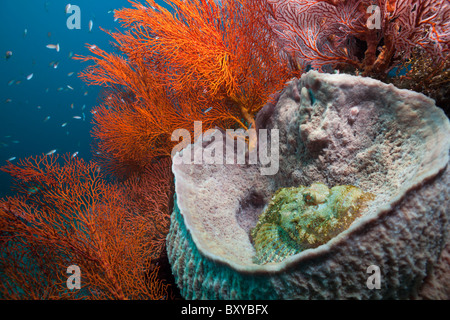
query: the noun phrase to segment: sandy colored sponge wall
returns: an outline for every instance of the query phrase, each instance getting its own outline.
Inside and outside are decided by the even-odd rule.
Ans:
[[[299,79],[291,80],[275,102],[268,104],[257,114],[256,129],[279,130],[279,169],[275,175],[262,175],[259,164],[218,165],[212,164],[177,164],[175,155],[173,169],[175,177],[176,200],[167,241],[168,255],[177,284],[186,299],[393,299],[425,298],[450,299],[447,264],[449,243],[449,174],[450,123],[443,111],[435,106],[434,101],[416,92],[400,89],[369,78],[335,74],[320,74],[310,70]],[[335,186],[352,186],[371,196],[354,218],[330,237],[314,246],[306,246],[279,259],[258,261],[252,232],[277,191],[284,188],[309,187],[315,183],[322,184],[331,190]],[[381,288],[374,290],[367,287],[367,268],[372,265],[378,266],[381,273]],[[206,144],[193,144],[182,152],[200,152]],[[318,206],[327,201],[315,199],[312,205]],[[215,140],[209,146],[220,142]]]

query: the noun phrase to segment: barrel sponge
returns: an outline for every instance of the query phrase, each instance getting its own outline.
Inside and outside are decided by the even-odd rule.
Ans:
[[[279,131],[279,169],[274,175],[262,175],[260,163],[231,164],[183,163],[176,158],[185,153],[197,153],[223,142],[215,136],[209,143],[197,142],[173,157],[176,195],[167,242],[168,257],[178,287],[185,299],[408,299],[427,298],[450,299],[449,264],[450,171],[448,167],[450,143],[450,123],[442,110],[435,106],[434,101],[419,93],[400,89],[369,78],[339,74],[325,74],[311,71],[289,82],[274,104],[267,104],[256,118],[257,130],[267,129],[269,133]],[[281,259],[259,261],[252,234],[261,219],[272,224],[274,220],[265,220],[264,213],[279,190],[286,188],[310,188],[304,199],[315,205],[325,203],[331,189],[336,186],[353,186],[370,195],[370,199],[342,229],[312,246],[294,251]],[[380,267],[380,289],[368,287],[368,268],[373,265]]]

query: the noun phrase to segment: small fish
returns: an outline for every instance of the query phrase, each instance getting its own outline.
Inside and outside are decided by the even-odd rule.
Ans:
[[[16,81],[16,85],[20,85],[22,81],[21,80],[17,80],[19,81]]]
[[[70,105],[71,109],[74,109],[74,104],[73,103]]]
[[[74,74],[74,72],[70,72],[66,75],[70,77]]]
[[[12,157],[7,160],[8,161],[13,161],[17,158],[16,157]]]
[[[5,103],[11,103],[12,101],[13,100],[9,98],[5,100]]]
[[[62,87],[58,87],[57,90],[58,91],[62,91],[64,89]]]
[[[91,51],[92,50],[94,50],[98,47],[95,45],[94,45],[90,46]]]
[[[73,54],[72,50],[71,53],[70,51],[68,57],[71,58],[72,58]]]
[[[83,111],[82,116],[83,121],[85,121],[85,113]]]
[[[26,36],[28,32],[28,30],[26,29],[24,29],[23,37],[27,37]]]
[[[8,86],[10,86],[14,84],[15,82],[15,80],[11,80],[8,82]]]
[[[91,32],[93,27],[93,22],[91,19],[89,22],[89,32]]]
[[[29,74],[26,78],[27,80],[31,80],[33,78],[34,74],[33,73]]]
[[[12,54],[13,55],[12,51],[7,51],[5,55],[6,60],[7,59],[11,58]]]
[[[28,190],[28,195],[34,194],[38,192],[39,190],[39,188],[35,187],[30,187]]]
[[[62,124],[61,127],[65,127],[67,124],[67,122],[66,122]]]
[[[54,62],[53,67],[55,69],[57,69],[59,65],[59,62]]]
[[[41,106],[37,106],[37,109],[41,109]]]
[[[73,87],[72,87],[69,85],[67,85],[67,88],[71,89],[69,90],[74,90]]]
[[[13,143],[17,144],[21,142],[17,140],[13,140],[12,143]]]
[[[50,38],[52,34],[50,33],[52,32],[48,32],[47,35],[49,38]]]
[[[74,119],[82,119],[82,117],[78,116],[73,116]]]
[[[212,110],[212,107],[210,107],[203,112],[206,113]]]
[[[52,150],[47,153],[46,154],[46,155],[50,155],[54,154],[57,150],[58,149],[54,149]]]
[[[50,118],[52,117],[48,116],[44,119],[44,122],[47,122],[49,119],[50,121]]]
[[[88,91],[85,91],[84,94],[84,96],[87,96],[88,95]]]
[[[48,88],[46,88],[45,92],[48,93],[50,89]]]
[[[71,4],[67,4],[65,8],[65,12],[68,13],[69,13],[69,12],[71,8]]]
[[[82,111],[85,110],[86,106],[84,103],[81,109]]]
[[[73,158],[77,156],[79,153],[78,151],[77,151],[73,153],[71,157]]]
[[[58,53],[60,50],[60,45],[58,44],[54,45],[56,44],[49,44],[45,46],[49,49],[55,49]]]

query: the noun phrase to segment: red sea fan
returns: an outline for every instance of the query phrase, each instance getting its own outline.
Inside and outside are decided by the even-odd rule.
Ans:
[[[217,127],[227,129],[240,127],[246,129],[254,125],[254,116],[274,93],[282,89],[286,81],[301,73],[279,57],[279,49],[257,0],[230,0],[219,2],[213,0],[165,1],[172,7],[171,11],[151,0],[147,0],[146,5],[131,1],[133,8],[116,11],[116,15],[127,32],[110,32],[120,54],[107,53],[96,46],[89,46],[93,56],[83,57],[77,55],[76,59],[93,62],[80,76],[90,84],[106,87],[111,93],[100,107],[96,109],[94,119],[95,124],[93,134],[98,142],[99,151],[107,170],[123,176],[141,170],[154,159],[170,156],[175,143],[171,141],[171,134],[177,129],[185,129],[193,133],[193,121],[202,121],[203,131]]]
[[[352,6],[340,4],[337,6],[321,1],[268,1],[273,7],[273,14],[269,21],[284,49],[293,55],[299,64],[303,67],[310,65],[314,68],[321,68],[325,65],[334,65],[343,63],[357,66],[358,62],[348,49],[347,43],[350,39],[349,27],[354,25],[360,15],[354,3]]]
[[[314,0],[266,0],[265,3],[269,22],[276,34],[285,51],[294,56],[300,65],[321,69],[327,66],[341,70],[350,67],[361,71],[366,75],[386,74],[396,63],[408,59],[414,48],[420,48],[444,61],[448,55],[450,39],[450,4],[448,0],[412,0],[408,1],[390,0],[356,1],[330,0],[326,1]]]
[[[143,172],[128,179],[123,184],[123,191],[126,196],[127,202],[127,206],[139,219],[143,219],[149,227],[149,232],[152,236],[152,246],[151,259],[159,258],[165,247],[165,239],[169,230],[170,222],[170,216],[173,208],[174,182],[174,177],[171,170],[171,162],[170,158],[164,158],[158,162],[154,162],[145,168]]]
[[[56,156],[42,156],[21,160],[16,164],[9,164],[1,169],[11,175],[17,192],[16,196],[0,200],[0,299],[58,299],[67,298],[90,299],[161,299],[168,298],[168,286],[156,277],[160,267],[152,265],[151,256],[155,248],[161,246],[155,239],[162,237],[154,224],[166,218],[162,216],[150,216],[159,213],[152,209],[136,214],[128,204],[132,201],[120,185],[105,182],[95,163],[65,156],[62,160]],[[66,270],[70,265],[76,265],[82,270],[81,289],[70,291],[66,284],[67,277]]]
[[[397,55],[405,53],[408,58],[414,48],[420,47],[431,54],[445,59],[449,52],[450,34],[450,1],[446,0],[437,1],[429,0],[401,1],[394,1],[383,1],[384,5],[384,13],[387,20],[394,22],[385,25],[386,33],[392,36],[395,44]]]

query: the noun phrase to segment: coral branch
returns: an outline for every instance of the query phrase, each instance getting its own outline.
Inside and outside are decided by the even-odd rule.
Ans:
[[[94,137],[98,139],[99,151],[106,162],[110,161],[111,171],[126,171],[119,168],[126,166],[143,168],[153,159],[170,154],[174,144],[169,140],[173,131],[182,128],[193,132],[193,121],[203,121],[203,131],[217,126],[225,129],[239,127],[247,128],[254,123],[254,115],[267,101],[272,94],[281,89],[286,81],[301,73],[287,61],[280,58],[279,49],[275,41],[275,36],[268,26],[258,2],[253,0],[238,0],[217,2],[213,0],[195,0],[191,1],[171,0],[172,12],[153,1],[149,0],[147,6],[132,2],[134,8],[119,10],[115,15],[129,31],[122,33],[110,33],[122,55],[109,54],[94,46],[88,46],[95,56],[76,58],[95,63],[80,75],[91,84],[104,86],[109,89],[104,102],[96,111]]]
[[[441,62],[448,58],[450,39],[450,2],[446,0],[417,0],[399,1],[395,0],[359,1],[353,0],[349,1],[277,0],[265,0],[268,20],[286,51],[291,53],[301,65],[309,65],[314,68],[322,69],[327,66],[344,70],[349,67],[361,71],[364,75],[380,76],[385,75],[397,62],[407,60],[415,48],[420,48],[429,54],[438,56]]]

